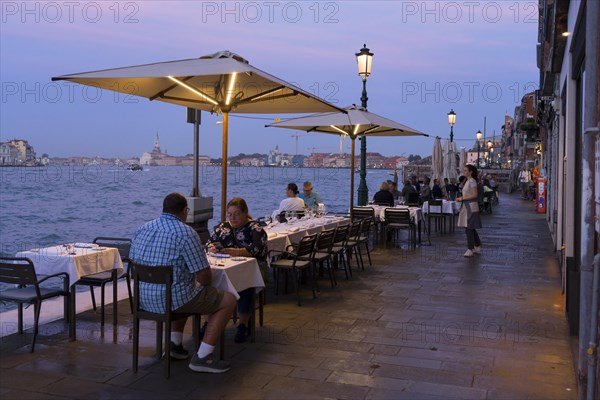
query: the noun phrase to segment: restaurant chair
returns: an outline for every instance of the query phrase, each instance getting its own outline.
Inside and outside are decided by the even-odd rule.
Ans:
[[[300,294],[301,272],[306,270],[311,281],[313,298],[316,298],[315,279],[312,266],[312,255],[317,237],[317,233],[304,236],[294,249],[288,252],[283,252],[281,258],[271,262],[270,266],[274,271],[276,283],[276,295],[278,294],[279,288],[279,276],[281,271],[283,271],[287,283],[287,272],[291,270],[296,283],[296,289],[298,302],[298,306],[301,306]],[[281,251],[271,250],[270,253],[282,253]]]
[[[418,207],[420,206],[419,193],[413,192],[409,193],[408,192],[406,203],[407,201],[407,205],[413,207]]]
[[[349,271],[350,273],[348,265],[346,259],[346,246],[349,239],[350,225],[342,225],[337,227],[334,237],[332,246],[330,252],[332,257],[334,268],[338,269],[343,266],[347,281],[349,278]],[[335,275],[334,278],[335,281]]]
[[[378,229],[376,221],[377,221],[375,215],[375,209],[372,207],[354,207],[352,210],[352,216],[353,216],[352,220],[360,219],[371,218],[373,222],[369,226],[372,227],[377,231]]]
[[[352,222],[350,228],[349,237],[346,243],[346,249],[348,256],[348,267],[351,275],[352,275],[351,270],[350,257],[351,259],[353,252],[356,259],[357,269],[360,268],[364,271],[364,263],[362,257],[362,253],[359,247],[361,235],[362,220],[356,220]]]
[[[494,191],[490,191],[492,192],[485,192],[483,198],[483,204],[482,211],[491,214],[492,212],[493,203],[495,195]]]
[[[372,264],[369,247],[369,238],[370,230],[374,220],[374,218],[370,217],[362,220],[361,227],[360,235],[358,241],[358,249],[360,253],[360,245],[364,243],[368,258],[369,262],[369,266],[372,266]],[[363,265],[363,271],[364,269],[364,263]],[[361,257],[362,259],[362,254]]]
[[[97,237],[92,241],[99,246],[117,248],[124,266],[123,271],[117,275],[117,281],[125,279],[127,283],[127,287],[131,312],[133,313],[133,306],[131,286],[130,270],[129,253],[131,245],[131,239],[127,238],[107,237]],[[105,316],[105,287],[107,283],[113,282],[113,274],[117,271],[107,271],[81,277],[75,284],[78,286],[89,286],[92,300],[93,310],[97,310],[94,288],[101,287],[101,326],[104,326]],[[118,302],[116,290],[113,290],[113,302]]]
[[[16,287],[6,290],[0,291],[0,301],[6,301],[13,302],[18,304],[18,333],[23,335],[23,304],[34,305],[34,317],[33,336],[30,353],[33,353],[37,337],[41,305],[44,300],[60,296],[65,296],[65,320],[69,322],[71,317],[69,307],[70,303],[69,278],[67,273],[63,272],[45,276],[41,279],[38,279],[33,262],[27,258],[12,258],[0,257],[0,282]],[[42,287],[41,284],[52,278],[58,278],[59,276],[63,281],[62,287]]]
[[[332,267],[332,263],[331,250],[333,245],[336,228],[322,230],[318,235],[314,251],[311,257],[313,262],[314,269],[313,274],[316,278],[315,272],[318,266],[328,270],[331,287],[334,288],[337,283],[333,274]],[[318,284],[315,279],[315,284],[318,290]],[[327,266],[325,268],[325,262]]]
[[[431,223],[433,219],[436,232],[438,225],[442,234],[446,232],[446,220],[447,214],[443,213],[443,200],[428,200],[427,211],[428,232],[430,235],[431,231]]]
[[[385,230],[388,237],[386,243],[392,238],[391,232],[396,233],[402,230],[407,230],[409,234],[409,248],[412,244],[412,248],[416,248],[416,226],[412,221],[410,215],[410,211],[406,209],[387,208],[384,210],[385,220]]]
[[[147,266],[130,261],[133,275],[134,285],[133,338],[133,354],[132,365],[134,373],[137,373],[138,368],[140,325],[140,320],[151,320],[156,322],[156,356],[159,361],[163,354],[162,350],[163,338],[164,333],[165,359],[166,357],[165,374],[166,378],[170,378],[170,344],[171,322],[191,316],[194,316],[193,335],[195,342],[195,351],[200,343],[200,332],[201,314],[181,313],[176,313],[172,311],[172,280],[173,266]],[[140,306],[140,282],[165,286],[165,313],[157,313],[143,310]]]

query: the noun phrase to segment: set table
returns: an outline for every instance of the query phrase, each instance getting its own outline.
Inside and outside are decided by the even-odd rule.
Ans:
[[[109,247],[102,247],[88,243],[76,244],[69,247],[62,245],[17,252],[16,257],[28,258],[33,261],[37,275],[48,275],[63,272],[68,273],[71,290],[71,302],[69,306],[69,339],[76,340],[76,295],[75,286],[81,277],[107,271],[112,271],[114,294],[117,289],[117,277],[124,269],[118,249]],[[117,324],[117,303],[113,301],[113,329]]]

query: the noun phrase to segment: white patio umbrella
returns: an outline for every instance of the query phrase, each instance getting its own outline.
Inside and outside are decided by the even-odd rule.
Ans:
[[[431,186],[433,186],[434,179],[441,179],[444,171],[443,152],[440,137],[435,137],[432,153],[432,169]]]
[[[53,81],[63,80],[147,98],[201,110],[223,114],[222,179],[221,204],[221,220],[225,220],[225,212],[227,192],[228,117],[230,112],[237,113],[308,113],[341,110],[337,107],[291,84],[250,65],[245,59],[227,50],[198,58],[165,62],[65,75],[52,78]]]
[[[457,167],[456,156],[457,155],[456,146],[454,142],[450,142],[449,139],[446,139],[443,148],[444,169],[443,170],[443,178],[447,178],[450,179],[458,177],[457,171]]]
[[[354,203],[354,187],[355,139],[361,135],[372,136],[429,136],[419,131],[389,119],[370,112],[361,107],[353,105],[345,108],[343,112],[320,113],[298,118],[291,119],[267,125],[267,127],[273,127],[300,130],[308,132],[316,132],[339,135],[343,137],[349,136],[352,142],[351,149],[351,167],[350,210],[352,210]]]

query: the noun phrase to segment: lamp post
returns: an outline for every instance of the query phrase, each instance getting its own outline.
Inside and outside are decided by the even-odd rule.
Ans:
[[[486,166],[487,165],[490,163],[489,158],[488,160],[489,154],[493,151],[491,150],[493,145],[493,144],[491,140],[490,139],[487,143],[487,150],[486,159],[488,159],[486,162]],[[488,167],[489,169],[489,166]]]
[[[490,150],[490,167],[492,167],[493,169],[494,159],[494,147],[491,147]]]
[[[358,67],[358,74],[362,77],[363,86],[361,98],[361,104],[363,108],[367,109],[367,103],[368,99],[367,95],[366,84],[367,79],[371,73],[372,59],[374,54],[370,52],[368,48],[367,49],[365,43],[360,52],[355,54]],[[368,189],[366,181],[366,136],[363,134],[361,138],[360,165],[360,181],[358,191],[358,205],[363,206],[367,204],[368,200]]]
[[[478,130],[476,134],[477,148],[477,166],[478,170],[480,166],[480,143],[482,136],[482,134],[480,130]]]
[[[450,134],[450,142],[453,142],[453,125],[455,124],[456,120],[456,113],[455,113],[452,108],[451,110],[447,115],[448,119],[448,123],[449,123],[451,127]]]

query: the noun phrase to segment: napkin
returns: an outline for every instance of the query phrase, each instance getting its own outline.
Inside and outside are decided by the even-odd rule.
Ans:
[[[269,232],[267,235],[269,240],[270,239],[277,237],[277,233],[275,232]]]
[[[299,228],[297,227],[291,227],[289,230],[289,232],[295,232],[299,231]]]

